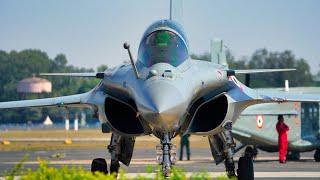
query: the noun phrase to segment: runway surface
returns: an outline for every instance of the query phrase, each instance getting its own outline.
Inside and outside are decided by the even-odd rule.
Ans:
[[[80,165],[87,169],[90,169],[91,160],[98,157],[106,157],[109,161],[109,155],[103,150],[100,149],[96,150],[69,150],[51,151],[5,152],[0,152],[0,176],[3,176],[5,172],[10,170],[18,163],[22,160],[25,154],[29,155],[28,160],[24,163],[26,168],[38,168],[38,163],[37,158],[48,160],[52,166],[58,167],[64,165]],[[254,163],[255,173],[255,177],[259,179],[320,179],[320,163],[315,162],[313,158],[313,152],[301,153],[301,161],[289,161],[285,164],[279,164],[277,160],[277,153],[268,153],[260,151],[257,159]],[[224,174],[225,169],[223,164],[215,165],[212,158],[209,149],[201,148],[194,149],[192,151],[191,161],[178,161],[176,165],[177,167],[182,168],[187,172],[195,172],[204,170],[211,173],[209,174],[214,177]],[[122,166],[126,173],[131,176],[135,176],[138,173],[145,173],[146,167],[150,165],[155,167],[157,165],[155,159],[155,149],[138,149],[134,151],[133,159],[130,166],[131,167]],[[241,152],[236,155],[236,161],[241,153]]]

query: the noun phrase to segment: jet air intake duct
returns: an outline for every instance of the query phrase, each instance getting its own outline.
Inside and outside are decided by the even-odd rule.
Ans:
[[[116,130],[124,135],[132,136],[144,134],[145,132],[140,120],[140,118],[137,114],[137,109],[135,104],[133,100],[128,100],[128,102],[121,101],[117,99],[113,98],[107,97],[105,101],[105,114],[108,121],[112,127],[112,128]]]
[[[192,117],[188,130],[189,133],[206,133],[210,132],[214,130],[222,124],[225,119],[226,116],[228,111],[228,99],[225,95],[221,95],[216,97],[215,97],[207,101],[206,101],[202,98],[196,101],[190,109]]]

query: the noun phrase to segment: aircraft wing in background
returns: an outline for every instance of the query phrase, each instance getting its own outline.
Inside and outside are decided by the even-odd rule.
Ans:
[[[233,88],[226,93],[230,98],[231,102],[237,104],[238,107],[241,112],[248,107],[252,105],[268,103],[275,103],[298,102],[320,102],[320,94],[306,94],[302,93],[284,92],[279,91],[275,90],[258,90],[249,88],[244,85],[233,76],[229,78],[229,80],[231,84],[234,88]],[[289,114],[293,113],[295,112],[289,112],[291,113]],[[238,113],[240,114],[239,110]],[[276,112],[279,113],[281,112]]]
[[[5,102],[0,102],[0,109],[11,108],[15,108],[34,107],[62,107],[66,106],[75,107],[87,107],[91,105],[93,105],[88,101],[91,94],[91,91],[86,93],[74,95],[58,97],[40,99],[28,100],[15,101]]]
[[[277,102],[279,103],[284,102],[320,102],[320,94],[310,94],[298,93],[284,92],[265,90],[256,90],[258,94],[258,95],[262,97],[264,101]]]

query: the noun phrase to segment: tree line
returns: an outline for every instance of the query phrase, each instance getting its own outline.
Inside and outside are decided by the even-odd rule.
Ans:
[[[12,51],[8,52],[0,50],[0,102],[7,101],[21,100],[22,96],[18,94],[16,88],[19,81],[27,77],[31,77],[43,72],[94,72],[93,68],[80,68],[75,66],[69,65],[65,54],[58,54],[52,59],[44,52],[40,50],[30,49],[19,51]],[[283,87],[286,79],[290,80],[290,86],[311,86],[316,85],[312,78],[310,67],[305,59],[301,58],[296,58],[294,54],[290,51],[276,52],[269,51],[266,49],[259,49],[249,57],[243,58],[236,60],[234,56],[227,50],[227,59],[230,69],[251,69],[274,68],[294,68],[298,70],[294,72],[271,73],[253,74],[251,78],[251,87],[257,88],[262,87]],[[28,99],[52,97],[82,93],[88,91],[98,84],[99,80],[95,79],[83,78],[57,77],[44,77],[53,83],[52,93],[32,94],[25,94],[22,98]],[[0,123],[7,122],[25,122],[25,119],[32,120],[43,120],[47,114],[54,120],[63,119],[64,114],[58,108],[25,108],[21,109],[0,110]],[[210,60],[210,53],[198,54],[194,54],[190,56],[195,59]],[[101,72],[108,68],[105,64],[98,67],[97,71]],[[80,109],[70,109],[72,115],[79,113]],[[85,111],[89,116],[93,113],[87,109]],[[240,81],[244,82],[244,76],[239,76]]]
[[[81,68],[69,65],[66,56],[63,54],[58,54],[52,59],[44,52],[40,50],[30,49],[19,51],[12,51],[8,52],[0,50],[0,102],[7,101],[11,101],[24,99],[28,99],[52,97],[75,94],[86,92],[93,88],[99,81],[98,79],[61,77],[42,77],[52,82],[52,93],[30,94],[26,94],[22,95],[18,93],[16,88],[19,81],[28,77],[36,76],[40,73],[47,72],[47,73],[56,72],[94,72],[94,69],[88,68]],[[66,112],[59,114],[60,110],[56,108],[23,108],[19,109],[1,110],[0,113],[0,122],[25,122],[24,119],[33,120],[43,120],[47,114],[53,119],[62,119]],[[71,115],[80,114],[80,109],[70,109]],[[97,71],[104,71],[107,67],[105,64],[98,67]],[[85,111],[90,114],[90,109]]]
[[[301,58],[296,58],[292,51],[286,50],[281,52],[277,52],[269,51],[266,49],[259,49],[254,52],[250,57],[243,57],[240,59],[236,60],[234,56],[228,51],[226,52],[227,60],[230,69],[272,69],[291,68],[296,69],[296,71],[286,72],[267,73],[263,73],[251,74],[251,81],[250,86],[253,88],[280,87],[284,87],[284,81],[289,79],[290,86],[294,87],[301,86],[314,86],[318,85],[317,82],[313,81],[313,77],[311,73],[309,64],[305,59]],[[192,58],[197,59],[209,61],[211,57],[210,53],[205,53],[201,54],[195,54],[191,55]],[[241,82],[244,82],[244,75],[239,75],[238,77]]]

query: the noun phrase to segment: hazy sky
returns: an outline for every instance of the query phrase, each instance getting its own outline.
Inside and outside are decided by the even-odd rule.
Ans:
[[[148,25],[158,19],[169,18],[169,0],[118,0],[114,1],[98,0],[50,0],[46,1],[42,0],[0,0],[0,49],[8,51],[30,48],[40,49],[47,52],[52,59],[59,53],[64,53],[71,64],[83,67],[96,67],[101,64],[112,66],[118,65],[128,58],[127,54],[122,45],[127,39],[130,43],[135,58],[141,36]],[[222,38],[236,57],[249,56],[258,48],[265,48],[281,51],[287,49],[292,50],[297,57],[303,57],[310,62],[313,72],[320,70],[320,0],[314,0],[258,0],[248,0],[244,1],[238,0],[221,1],[205,0],[183,0],[183,24],[190,42],[191,52],[196,53],[202,53],[209,50],[209,39],[214,38]]]

